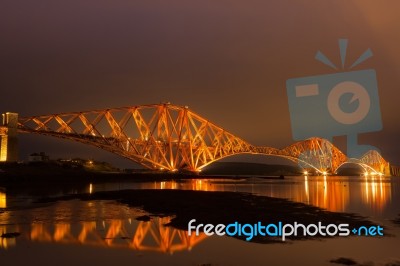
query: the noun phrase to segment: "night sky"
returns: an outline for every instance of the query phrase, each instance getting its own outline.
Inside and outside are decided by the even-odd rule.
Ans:
[[[329,74],[345,71],[369,47],[375,55],[353,70],[376,69],[383,125],[383,131],[362,134],[360,142],[378,147],[386,159],[394,164],[400,165],[399,85],[400,81],[400,0],[361,0],[357,1],[339,0],[297,0],[201,1],[173,0],[169,1],[101,0],[39,0],[35,1],[3,0],[0,5],[0,112],[12,111],[27,116],[165,102],[184,105],[234,134],[256,145],[264,145],[282,148],[293,142],[285,81],[290,78]],[[20,139],[21,159],[25,159],[28,153],[44,150],[53,157],[84,156],[106,160],[110,158],[107,153],[84,145],[48,137],[23,135]],[[340,66],[338,41],[341,37],[349,40],[345,69],[334,70],[313,58],[319,49],[336,64]]]

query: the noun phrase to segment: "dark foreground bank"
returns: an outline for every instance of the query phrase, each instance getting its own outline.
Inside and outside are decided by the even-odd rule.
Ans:
[[[44,198],[39,201],[40,203],[74,199],[87,200],[114,200],[132,207],[138,207],[149,213],[151,219],[151,216],[174,216],[169,225],[179,229],[187,230],[188,222],[193,219],[196,219],[196,223],[210,224],[228,224],[236,222],[243,224],[247,223],[252,224],[260,222],[264,224],[271,223],[278,224],[279,222],[292,224],[295,222],[305,224],[305,225],[322,223],[323,224],[339,224],[343,223],[348,224],[350,229],[355,227],[372,225],[372,222],[364,218],[354,214],[330,212],[323,209],[300,203],[292,202],[288,200],[261,196],[257,196],[245,193],[225,192],[215,192],[172,190],[123,190],[121,191],[99,192],[91,194],[83,194],[52,198]],[[257,236],[251,241],[262,243],[281,243],[280,238],[274,238]],[[302,236],[289,238],[292,240],[308,239]],[[244,237],[237,237],[243,240]]]

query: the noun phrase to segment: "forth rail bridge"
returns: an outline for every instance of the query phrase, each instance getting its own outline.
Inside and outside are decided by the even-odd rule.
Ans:
[[[151,169],[167,170],[173,172],[180,170],[194,172],[199,172],[209,164],[226,157],[239,154],[258,154],[282,157],[299,164],[306,170],[313,170],[321,174],[335,174],[342,165],[350,163],[360,165],[367,173],[390,175],[399,175],[399,168],[390,165],[377,151],[373,150],[366,153],[360,158],[349,158],[330,142],[321,138],[312,138],[297,142],[283,149],[253,145],[218,126],[190,110],[185,106],[178,106],[167,103],[162,104],[146,105],[90,111],[55,114],[19,118],[17,113],[3,113],[3,126],[0,127],[1,145],[0,161],[17,161],[17,133],[34,133],[72,140],[95,146],[127,158]]]

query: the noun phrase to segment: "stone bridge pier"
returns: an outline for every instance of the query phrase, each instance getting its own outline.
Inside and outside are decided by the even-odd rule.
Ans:
[[[12,113],[8,112],[2,115],[2,123],[0,127],[0,148],[1,146],[0,155],[0,162],[14,162],[18,161],[18,141],[17,137],[18,115],[17,113]]]

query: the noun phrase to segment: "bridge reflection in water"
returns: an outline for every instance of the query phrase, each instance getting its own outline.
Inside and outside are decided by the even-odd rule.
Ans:
[[[167,253],[172,253],[191,249],[206,238],[204,234],[188,236],[187,231],[175,229],[164,225],[170,222],[170,217],[158,218],[154,216],[150,222],[138,221],[133,218],[138,216],[137,210],[116,204],[110,205],[104,201],[87,202],[73,201],[63,201],[47,207],[35,209],[15,211],[10,216],[10,211],[0,212],[0,235],[9,232],[22,232],[18,238],[0,238],[0,249],[8,248],[17,244],[22,240],[37,242],[92,245],[113,248],[126,248],[141,251],[149,251]],[[345,177],[302,176],[304,177],[289,177],[284,180],[267,180],[253,179],[247,180],[195,179],[178,182],[172,181],[133,183],[125,184],[123,188],[142,189],[171,189],[213,191],[230,191],[251,193],[257,195],[283,198],[312,205],[336,212],[359,212],[358,208],[362,207],[364,213],[366,209],[379,213],[384,211],[391,201],[396,186],[392,187],[392,179],[380,176]],[[8,203],[6,193],[1,191],[0,198],[0,208],[7,208]],[[103,185],[90,184],[86,190],[93,192],[104,189]],[[33,222],[26,225],[26,219]],[[110,191],[114,187],[108,187]]]
[[[19,237],[29,241],[38,242],[47,242],[63,244],[78,244],[107,247],[108,248],[127,248],[139,251],[148,251],[166,253],[172,253],[186,250],[190,250],[196,245],[207,237],[205,234],[201,233],[197,236],[193,234],[188,236],[187,231],[175,229],[164,225],[169,222],[171,218],[167,217],[155,218],[147,222],[128,219],[118,219],[98,222],[94,221],[87,221],[76,224],[63,222],[54,224],[48,223],[32,223],[29,229],[22,225],[12,228],[8,227],[0,228],[0,231],[20,231],[24,233]],[[16,245],[16,238],[0,238],[0,248],[7,248]]]

